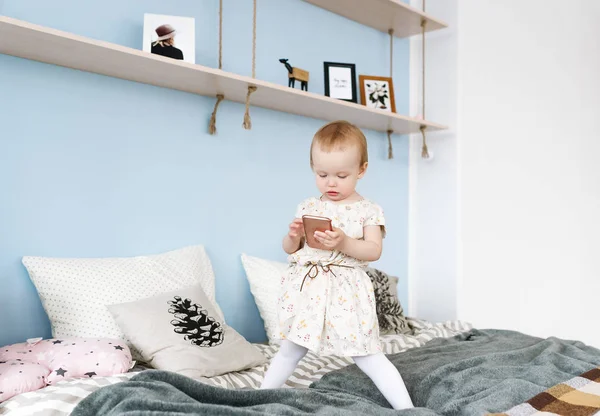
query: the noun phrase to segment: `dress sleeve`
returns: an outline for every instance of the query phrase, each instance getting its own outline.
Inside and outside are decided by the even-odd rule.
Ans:
[[[306,212],[307,207],[308,203],[308,199],[301,202],[297,205],[296,211],[295,218],[302,218],[302,217]],[[301,241],[300,242],[300,248],[303,248],[305,244],[305,237],[302,237]]]
[[[301,202],[297,205],[295,217],[300,218],[307,213],[308,207],[309,209],[309,204],[311,200],[311,198],[307,198]]]
[[[304,213],[305,213],[306,205],[305,201],[302,201],[297,205],[295,217],[297,218],[301,218]]]
[[[385,228],[386,223],[383,210],[378,204],[372,203],[368,209],[363,226],[377,225],[381,226],[383,239],[386,235],[386,226]]]

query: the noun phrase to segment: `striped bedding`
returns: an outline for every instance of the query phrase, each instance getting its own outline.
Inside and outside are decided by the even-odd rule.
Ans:
[[[23,415],[56,416],[68,415],[79,402],[88,395],[101,387],[125,381],[146,368],[137,365],[129,373],[108,377],[97,377],[64,381],[37,391],[22,394],[0,404],[0,415],[18,416]],[[471,329],[469,324],[459,321],[451,321],[435,324],[416,319],[409,319],[410,324],[415,328],[414,335],[382,335],[382,345],[386,354],[398,353],[412,348],[419,347],[436,338],[453,336]],[[321,357],[309,352],[299,365],[284,387],[291,388],[306,388],[313,382],[318,380],[325,374],[331,371],[340,369],[352,363],[351,358]],[[258,388],[263,378],[267,364],[244,371],[231,373],[215,377],[200,379],[202,382],[227,388]],[[278,347],[259,344],[253,344],[270,359],[276,354]]]

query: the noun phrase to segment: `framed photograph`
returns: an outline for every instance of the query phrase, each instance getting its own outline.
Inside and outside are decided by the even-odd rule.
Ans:
[[[368,107],[390,112],[396,112],[394,93],[392,78],[388,77],[371,76],[365,75],[360,75],[359,79],[361,99],[362,104]]]
[[[151,14],[145,13],[144,18],[143,51],[191,63],[195,63],[195,19],[191,17],[184,17],[165,15]]]
[[[346,63],[324,62],[324,73],[325,95],[334,98],[357,103],[356,73],[355,64]]]

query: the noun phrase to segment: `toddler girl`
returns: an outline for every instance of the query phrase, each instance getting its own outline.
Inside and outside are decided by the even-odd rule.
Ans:
[[[385,230],[385,222],[382,209],[374,203],[360,196],[355,189],[358,180],[365,175],[368,163],[366,138],[358,128],[347,122],[337,121],[325,125],[315,135],[311,146],[310,163],[316,177],[316,183],[321,196],[309,198],[299,204],[294,221],[290,224],[288,233],[283,240],[283,248],[289,255],[290,268],[282,278],[282,288],[278,303],[281,346],[265,375],[261,388],[277,388],[283,385],[308,350],[323,355],[350,356],[361,370],[368,375],[394,409],[412,408],[413,404],[400,374],[381,350],[373,286],[363,267],[380,258]],[[314,238],[327,249],[310,248],[306,243],[301,217],[306,214],[328,217],[332,220],[333,231],[315,232]]]

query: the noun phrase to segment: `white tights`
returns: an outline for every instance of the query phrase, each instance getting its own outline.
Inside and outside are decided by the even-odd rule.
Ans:
[[[394,409],[405,409],[414,407],[403,380],[398,371],[382,352],[373,355],[352,357],[355,363],[373,382]],[[283,340],[279,351],[273,359],[266,373],[260,389],[278,388],[282,386],[295,370],[300,360],[304,357],[308,350],[304,347],[298,345],[288,340]]]

